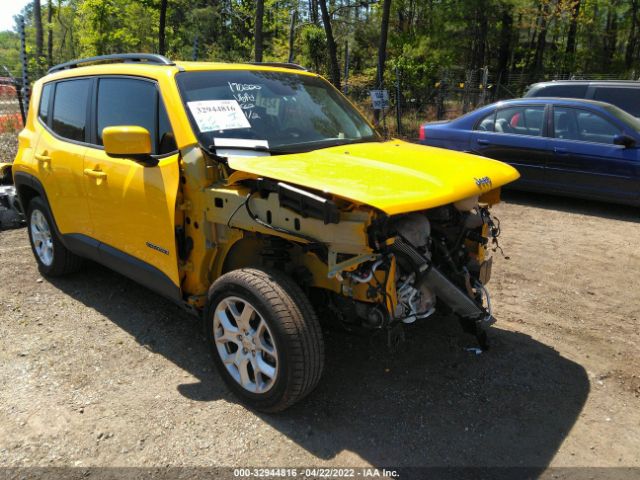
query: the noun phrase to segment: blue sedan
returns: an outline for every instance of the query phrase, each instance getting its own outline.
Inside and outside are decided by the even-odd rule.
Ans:
[[[640,120],[610,104],[586,100],[554,98],[528,98],[503,101],[486,106],[451,121],[426,123],[420,127],[420,143],[427,145],[468,152],[503,161],[515,167],[522,177],[513,184],[514,188],[553,193],[640,206]]]

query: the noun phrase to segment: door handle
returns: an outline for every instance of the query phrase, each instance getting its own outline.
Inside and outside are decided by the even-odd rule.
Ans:
[[[88,169],[84,169],[84,175],[94,178],[99,179],[103,179],[107,177],[107,175],[105,172],[98,170]]]
[[[35,154],[35,158],[38,162],[39,163],[44,165],[42,166],[46,166],[46,164],[50,164],[51,160],[51,157],[47,155],[47,154],[46,150],[41,154]]]
[[[564,155],[568,154],[568,150],[565,148],[554,147],[554,152],[560,155]]]
[[[477,141],[478,144],[483,145],[489,145],[490,143],[490,141],[486,139],[478,138]]]

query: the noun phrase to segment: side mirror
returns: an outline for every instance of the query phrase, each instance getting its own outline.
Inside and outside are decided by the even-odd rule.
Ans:
[[[624,134],[619,134],[614,136],[613,143],[616,145],[620,145],[625,147],[626,148],[630,148],[635,146],[636,144],[636,140],[632,137],[628,135]]]
[[[157,165],[157,160],[151,157],[152,152],[151,137],[147,129],[139,126],[111,126],[103,129],[102,138],[106,154],[116,158],[130,158],[147,166]]]

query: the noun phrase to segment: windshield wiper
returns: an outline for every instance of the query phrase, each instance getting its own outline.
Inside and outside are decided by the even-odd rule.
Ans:
[[[284,145],[288,150],[276,150],[277,153],[300,153],[305,152],[338,146],[356,144],[360,143],[381,142],[382,140],[376,137],[366,137],[368,138],[352,139],[325,139]]]
[[[322,147],[325,148],[337,146],[349,145],[363,143],[377,142],[381,142],[382,140],[377,138],[365,137],[367,138],[351,139],[339,139],[331,142],[327,147]]]
[[[262,145],[256,145],[252,146],[246,145],[228,145],[216,146],[215,144],[211,144],[206,149],[212,152],[215,152],[219,150],[242,150],[251,151],[264,152],[272,154],[278,154],[295,153],[287,151],[269,148]]]

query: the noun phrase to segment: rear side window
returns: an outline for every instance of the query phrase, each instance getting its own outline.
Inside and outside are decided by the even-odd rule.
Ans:
[[[53,90],[53,84],[45,84],[42,90],[40,101],[39,110],[39,116],[44,124],[48,125],[49,119],[49,108],[52,90]]]
[[[157,89],[155,84],[148,81],[125,78],[104,78],[99,80],[97,104],[97,143],[103,146],[102,132],[105,127],[131,125],[143,127],[149,131],[154,147],[154,153],[168,153],[175,150],[175,142],[164,106],[160,100]]]
[[[594,100],[610,103],[628,112],[637,117],[640,117],[640,88],[608,87],[596,87],[594,96]]]
[[[475,130],[483,131],[494,132],[495,115],[495,111],[493,111],[483,118],[477,125]]]
[[[60,82],[56,84],[52,117],[52,128],[54,132],[65,138],[80,141],[85,141],[87,113],[89,94],[92,80],[88,79],[79,79]]]
[[[544,122],[544,106],[519,106],[506,108],[497,111],[495,119],[494,131],[498,133],[517,134],[531,136],[538,136],[542,135]]]
[[[526,96],[539,97],[553,97],[576,98],[586,98],[588,86],[587,84],[580,84],[576,85],[548,85],[533,91]]]

